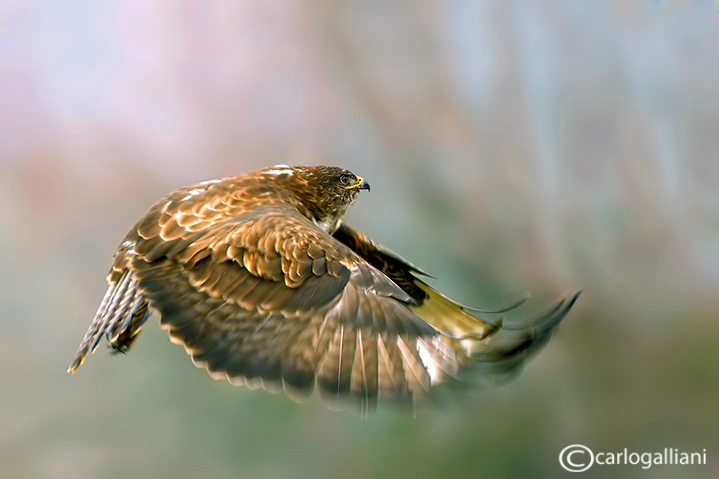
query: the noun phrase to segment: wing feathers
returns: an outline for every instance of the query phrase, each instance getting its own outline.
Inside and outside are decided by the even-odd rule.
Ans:
[[[378,338],[370,333],[362,331],[364,329],[357,329],[357,342],[355,360],[352,374],[354,379],[351,388],[352,392],[360,398],[360,410],[364,414],[374,411],[376,408],[379,390],[378,377],[378,373],[379,365],[377,348],[378,344]]]
[[[397,343],[396,336],[387,334],[378,336],[378,346],[380,381],[380,390],[394,397],[404,400],[411,398],[411,394],[407,379],[404,372],[404,365],[401,352]]]
[[[430,377],[419,356],[416,344],[416,339],[404,338],[398,335],[397,340],[398,348],[402,355],[405,372],[405,377],[410,388],[414,394],[422,393],[429,394],[431,385]]]

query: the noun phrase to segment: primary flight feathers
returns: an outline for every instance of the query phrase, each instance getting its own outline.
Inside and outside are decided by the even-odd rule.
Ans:
[[[344,399],[354,400],[363,411],[371,411],[382,397],[411,401],[441,383],[472,383],[489,374],[512,372],[545,341],[574,303],[578,293],[521,330],[503,328],[500,321],[488,322],[475,316],[476,311],[452,301],[418,278],[422,271],[341,222],[346,210],[370,184],[345,169],[323,166],[291,167],[280,165],[177,190],[158,201],[138,221],[119,246],[107,279],[110,286],[68,371],[75,371],[105,336],[113,349],[124,352],[129,349],[153,308],[174,341],[183,344],[197,366],[204,366],[214,378],[227,378],[233,383],[284,391],[294,399],[307,394],[316,386],[332,406]]]

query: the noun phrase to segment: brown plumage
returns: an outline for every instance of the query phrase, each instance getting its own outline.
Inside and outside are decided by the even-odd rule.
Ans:
[[[579,295],[562,302],[541,318],[519,330],[504,329],[499,321],[487,322],[471,314],[475,311],[451,301],[417,277],[425,273],[341,222],[345,212],[368,182],[344,169],[321,166],[293,167],[280,165],[177,190],[158,201],[139,220],[118,247],[108,278],[110,286],[68,371],[75,371],[104,336],[115,351],[128,351],[152,309],[156,310],[173,341],[183,344],[197,365],[205,366],[213,377],[229,379],[233,383],[283,390],[292,397],[304,396],[316,386],[332,406],[342,399],[354,399],[363,412],[371,411],[382,397],[411,401],[441,383],[471,383],[488,375],[515,371],[529,354],[546,341]]]

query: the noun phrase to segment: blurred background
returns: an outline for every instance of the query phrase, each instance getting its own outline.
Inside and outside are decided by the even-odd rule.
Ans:
[[[81,0],[70,2],[8,0],[0,5],[0,342],[0,477],[4,478],[547,477],[568,477],[556,460],[561,448],[578,442],[598,451],[707,451],[708,466],[594,466],[584,477],[718,477],[719,469],[719,6],[715,1],[585,1],[363,0],[123,1]],[[491,309],[533,291],[519,316],[583,287],[586,292],[550,343],[515,380],[501,387],[457,394],[444,407],[419,409],[416,419],[385,409],[366,421],[352,413],[330,413],[317,398],[299,406],[283,397],[211,380],[151,319],[130,355],[112,357],[104,346],[74,376],[64,373],[106,289],[104,278],[115,248],[134,221],[157,199],[177,187],[279,163],[340,165],[366,177],[373,187],[349,212],[347,222],[434,274],[434,285],[463,303]]]

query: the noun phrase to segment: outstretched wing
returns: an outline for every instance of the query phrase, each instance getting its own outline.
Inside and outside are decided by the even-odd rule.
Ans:
[[[581,291],[566,299],[561,300],[547,311],[522,324],[504,325],[502,318],[489,322],[476,317],[477,313],[501,314],[517,308],[525,301],[526,297],[508,307],[497,310],[481,310],[464,306],[450,299],[417,277],[428,275],[421,269],[347,225],[343,224],[334,234],[335,237],[402,288],[414,301],[407,306],[440,333],[432,342],[438,350],[450,351],[443,358],[451,358],[453,365],[441,368],[445,374],[435,374],[432,383],[451,382],[456,385],[475,383],[513,373],[519,370],[526,359],[548,341],[553,332],[575,303]],[[451,376],[445,373],[453,370]]]
[[[395,396],[410,396],[429,387],[429,378],[415,345],[417,339],[434,337],[437,332],[409,308],[412,298],[385,276],[291,208],[271,207],[245,213],[195,239],[183,249],[171,247],[164,258],[146,261],[146,254],[157,247],[153,238],[142,239],[135,247],[137,255],[132,264],[139,288],[161,315],[161,323],[169,329],[172,338],[186,347],[196,364],[205,366],[213,376],[226,377],[232,382],[283,389],[292,396],[311,390],[314,384],[334,403],[347,394],[358,398],[364,408],[372,408],[381,390]]]

